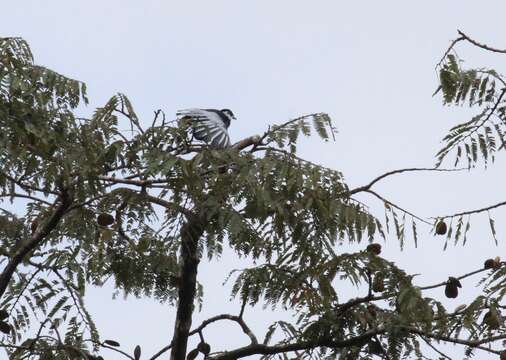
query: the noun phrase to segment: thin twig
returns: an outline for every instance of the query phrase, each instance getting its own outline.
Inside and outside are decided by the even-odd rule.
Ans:
[[[503,201],[486,207],[473,210],[466,211],[449,215],[442,216],[436,217],[439,218],[449,218],[462,216],[467,215],[475,214],[488,211],[506,205],[506,201]]]
[[[465,38],[464,36],[460,36],[452,41],[452,42],[436,66],[436,69],[439,68],[444,61],[448,55],[453,49],[456,44],[461,41],[465,40]]]
[[[506,49],[498,49],[479,42],[471,38],[460,30],[458,30],[458,33],[461,37],[464,41],[464,39],[474,45],[485,50],[498,53],[505,53],[506,55]]]
[[[362,190],[365,192],[369,193],[373,195],[384,202],[385,203],[397,209],[398,210],[403,212],[422,222],[431,226],[434,224],[430,222],[405,209],[391,202],[375,192],[371,190]]]
[[[440,355],[447,359],[452,360],[451,357],[448,356],[442,352],[433,345],[432,344],[425,336],[419,335],[422,340],[430,347],[436,352]]]
[[[403,169],[398,169],[387,172],[377,177],[370,182],[366,185],[358,187],[347,192],[347,194],[352,195],[356,193],[368,190],[374,185],[378,182],[385,178],[393,175],[402,173],[407,172],[421,172],[425,171],[438,172],[456,172],[465,170],[469,170],[466,168],[450,169],[428,168],[405,168]]]

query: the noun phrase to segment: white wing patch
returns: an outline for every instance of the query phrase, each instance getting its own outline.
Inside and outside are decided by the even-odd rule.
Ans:
[[[182,118],[187,117],[191,118],[191,123],[194,137],[199,140],[203,141],[216,148],[225,148],[230,146],[230,138],[226,127],[219,115],[212,111],[200,109],[187,109],[185,110],[181,110],[177,112],[177,117]]]

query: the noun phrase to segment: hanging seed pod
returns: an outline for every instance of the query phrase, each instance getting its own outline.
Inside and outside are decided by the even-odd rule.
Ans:
[[[366,249],[367,251],[376,255],[379,255],[381,252],[381,245],[377,243],[371,243],[373,244],[369,244]]]
[[[436,225],[436,226],[435,230],[436,234],[441,235],[445,235],[447,231],[447,227],[446,223],[442,220],[439,220]]]
[[[3,321],[0,321],[0,332],[4,333],[5,334],[10,334],[12,329],[10,325],[7,323]]]
[[[138,345],[137,345],[134,350],[134,358],[135,360],[139,360],[141,355],[141,347]]]
[[[6,319],[9,315],[9,314],[5,309],[1,309],[0,312],[0,320],[2,320]]]
[[[206,356],[210,353],[211,349],[211,348],[209,344],[205,342],[200,342],[202,343],[199,343],[198,347],[197,347],[200,352]]]
[[[501,264],[500,257],[497,256],[496,258],[492,259],[491,258],[486,260],[484,263],[484,269],[492,269],[496,270],[500,268],[501,266]]]
[[[114,223],[114,217],[111,215],[107,213],[102,213],[97,216],[97,223],[101,226],[108,226]]]
[[[453,277],[449,277],[446,284],[445,289],[445,295],[449,298],[456,298],[458,295],[458,288],[461,288],[462,286],[459,280]]]
[[[487,259],[484,263],[484,269],[493,269],[495,264],[494,259]]]
[[[198,357],[199,352],[198,348],[196,348],[192,350],[187,354],[186,360],[192,360],[196,359],[197,355]]]
[[[106,340],[105,339],[104,344],[110,345],[108,346],[119,347],[120,345],[120,343],[114,340]]]

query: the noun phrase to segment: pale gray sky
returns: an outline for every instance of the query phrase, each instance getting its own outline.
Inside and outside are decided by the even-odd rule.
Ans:
[[[430,97],[436,86],[435,65],[459,29],[485,42],[506,48],[505,1],[490,1],[479,4],[475,1],[295,1],[133,1],[129,0],[45,1],[3,1],[0,6],[0,36],[20,36],[29,41],[38,63],[87,83],[91,102],[88,113],[119,91],[128,95],[139,114],[148,122],[154,110],[161,108],[169,115],[184,107],[229,107],[239,119],[231,125],[232,141],[263,131],[268,125],[310,112],[328,112],[340,130],[336,142],[323,144],[315,140],[303,142],[298,150],[308,159],[342,171],[351,186],[362,185],[383,172],[396,168],[433,165],[440,140],[450,126],[471,117],[473,110],[442,107],[440,97]],[[383,195],[422,216],[433,216],[484,206],[503,199],[505,156],[499,156],[499,161],[485,172],[481,167],[469,173],[400,175],[378,185],[377,190]],[[393,237],[387,242],[384,255],[411,273],[423,273],[416,283],[426,284],[445,280],[448,276],[476,269],[489,257],[505,250],[506,226],[500,223],[506,211],[495,213],[501,244],[495,247],[483,217],[475,217],[468,246],[442,250],[442,239],[431,236],[428,228],[420,227],[420,246],[415,250],[411,240],[402,253]],[[130,351],[139,343],[145,355],[151,355],[170,341],[174,309],[149,300],[123,299],[111,300],[110,288],[90,291],[86,299],[104,338],[116,338]],[[207,288],[203,312],[196,315],[194,322],[222,312],[237,312],[237,306],[224,303],[229,294],[220,287],[224,274],[241,264],[229,252],[218,262],[202,265],[199,278]],[[214,349],[247,343],[236,327],[219,326],[205,333]],[[484,54],[461,44],[459,53],[469,64],[501,68],[503,57]],[[266,322],[273,320],[276,315],[259,309],[249,310],[247,318],[262,338]],[[465,280],[461,298],[444,301],[452,308],[471,298],[475,281]],[[382,209],[374,198],[361,197],[375,209]],[[446,345],[448,352],[461,359],[462,351]],[[115,354],[104,352],[108,360],[119,359]],[[443,298],[442,288],[429,294]],[[352,247],[344,246],[342,251],[351,251]]]

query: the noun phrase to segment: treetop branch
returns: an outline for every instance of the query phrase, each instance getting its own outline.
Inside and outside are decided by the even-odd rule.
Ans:
[[[370,182],[366,185],[358,187],[347,192],[350,196],[354,194],[368,190],[374,185],[385,178],[394,175],[407,172],[456,172],[465,170],[469,170],[466,168],[451,169],[429,168],[405,168],[403,169],[398,169],[387,172],[377,177]]]
[[[458,34],[462,37],[460,37],[461,40],[465,40],[474,45],[485,50],[497,53],[502,53],[506,54],[506,49],[501,49],[495,48],[479,42],[471,38],[463,32],[460,30],[458,30]]]

